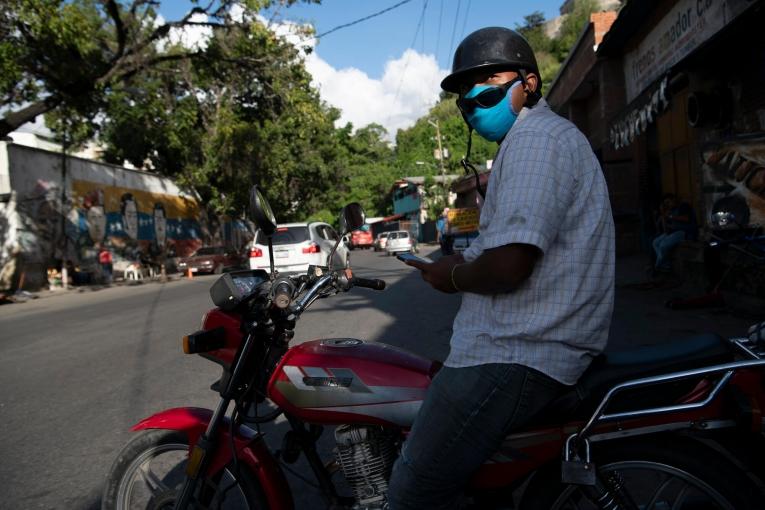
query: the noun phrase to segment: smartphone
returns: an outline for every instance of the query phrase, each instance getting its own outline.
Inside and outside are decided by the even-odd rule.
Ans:
[[[407,252],[403,252],[405,253],[400,253],[396,255],[398,259],[405,262],[408,261],[415,261],[428,264],[432,263],[432,260],[426,259],[412,254]]]

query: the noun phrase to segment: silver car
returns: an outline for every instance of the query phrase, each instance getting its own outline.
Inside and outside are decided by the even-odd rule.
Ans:
[[[415,253],[418,251],[416,241],[408,231],[401,230],[399,231],[394,231],[389,233],[385,248],[387,254],[392,255],[396,253],[406,252]]]
[[[336,231],[328,224],[320,222],[294,223],[279,225],[272,238],[274,261],[275,269],[282,273],[297,273],[306,272],[309,265],[328,266],[328,257],[338,237]],[[251,269],[269,269],[268,246],[267,239],[259,230],[251,246],[249,256],[249,265]],[[349,267],[349,251],[345,242],[341,241],[333,257],[333,267]]]
[[[373,245],[375,251],[381,251],[385,249],[389,232],[384,232],[379,234],[378,234]]]

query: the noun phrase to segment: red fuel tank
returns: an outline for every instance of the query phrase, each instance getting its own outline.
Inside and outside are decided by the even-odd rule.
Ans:
[[[269,395],[274,402],[291,414],[309,423],[364,423],[410,427],[418,411],[430,382],[439,364],[385,344],[365,342],[349,338],[336,338],[306,342],[289,350],[274,372],[269,383]]]

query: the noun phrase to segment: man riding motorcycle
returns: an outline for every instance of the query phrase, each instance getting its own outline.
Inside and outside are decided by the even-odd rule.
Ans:
[[[509,433],[526,425],[567,386],[573,385],[606,343],[613,305],[614,271],[614,227],[604,175],[586,137],[569,121],[553,113],[539,92],[541,80],[533,51],[524,37],[507,28],[489,27],[468,35],[455,50],[452,73],[441,82],[442,89],[458,94],[457,103],[470,131],[499,144],[481,213],[479,236],[462,255],[446,256],[431,264],[406,262],[420,270],[424,279],[440,292],[463,292],[462,304],[454,322],[450,354],[433,381],[410,434],[393,469],[389,491],[391,509],[453,508],[471,474],[487,460]]]

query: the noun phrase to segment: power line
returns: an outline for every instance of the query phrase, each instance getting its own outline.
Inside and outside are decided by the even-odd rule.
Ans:
[[[367,16],[356,20],[333,28],[327,31],[316,36],[315,35],[316,39],[323,37],[340,29],[349,27],[362,22],[378,16],[395,9],[403,5],[412,1],[413,0],[402,0],[396,4],[389,7],[380,11]]]
[[[440,8],[438,26],[438,32],[436,42],[436,52],[435,52],[437,63],[439,60],[440,42],[441,36],[441,32],[443,12],[443,6],[444,0],[440,0]]]
[[[454,45],[454,41],[458,19],[460,9],[461,1],[462,0],[459,0],[457,5],[457,9],[455,13],[455,17],[453,27],[451,39],[449,55],[453,55]]]
[[[462,38],[464,37],[467,21],[469,14],[472,1],[473,0],[468,0],[465,13],[464,16],[462,28],[460,37]]]
[[[428,0],[424,0],[424,4],[422,16],[423,16],[422,35],[422,40],[421,38],[422,43],[421,50],[424,55],[425,51],[426,31],[426,23],[425,10],[427,7]]]
[[[414,49],[415,44],[420,31],[420,29],[424,22],[425,14],[429,0],[424,0],[423,8],[420,16],[410,48]],[[409,63],[410,58],[410,54],[408,52],[406,57],[403,70],[396,91],[392,105],[394,108],[397,101],[406,73]],[[387,124],[390,120],[390,113],[385,123]]]

